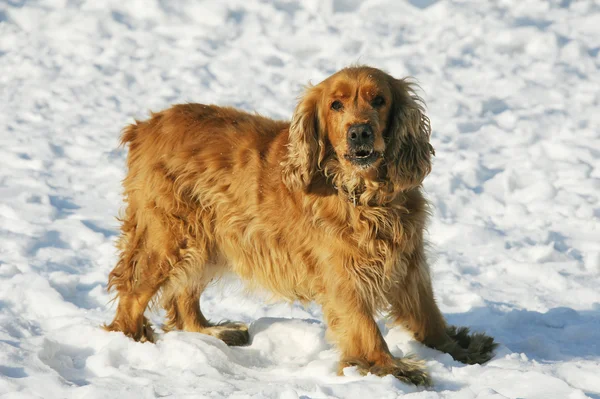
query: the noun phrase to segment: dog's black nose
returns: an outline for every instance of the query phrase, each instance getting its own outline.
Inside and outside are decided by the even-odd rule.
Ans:
[[[370,124],[355,124],[350,126],[347,136],[348,142],[351,146],[355,146],[370,145],[374,143],[374,137],[373,130]]]

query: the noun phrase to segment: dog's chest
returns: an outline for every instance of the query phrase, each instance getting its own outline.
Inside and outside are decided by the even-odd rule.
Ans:
[[[331,225],[324,229],[326,235],[323,239],[325,250],[330,251],[333,258],[342,258],[342,262],[346,264],[351,268],[364,267],[371,269],[378,274],[391,270],[399,263],[404,263],[404,259],[408,257],[420,244],[422,233],[422,223],[418,215],[405,208],[365,207],[353,207],[348,213],[345,219],[340,218],[330,221]],[[327,232],[337,232],[338,234],[327,234]]]

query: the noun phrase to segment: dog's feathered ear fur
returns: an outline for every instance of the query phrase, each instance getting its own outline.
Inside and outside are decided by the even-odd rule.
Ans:
[[[404,79],[398,79],[390,78],[390,86],[392,91],[393,101],[388,129],[385,135],[386,139],[386,153],[387,175],[394,185],[394,191],[406,190],[420,185],[424,178],[431,172],[431,157],[435,152],[429,141],[431,130],[429,118],[425,115],[423,101],[414,91],[413,84]]]
[[[325,154],[325,147],[324,138],[321,132],[322,127],[319,119],[321,96],[321,89],[317,86],[310,86],[306,91],[295,109],[291,122],[289,132],[288,154],[283,162],[283,181],[290,190],[306,189],[310,184],[315,173],[320,166]]]

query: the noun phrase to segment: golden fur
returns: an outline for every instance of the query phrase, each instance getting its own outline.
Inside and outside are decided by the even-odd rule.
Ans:
[[[177,105],[125,128],[121,143],[129,145],[128,174],[124,182],[127,209],[122,220],[119,261],[109,276],[109,289],[115,290],[119,303],[114,321],[106,329],[123,332],[137,340],[153,340],[152,329],[143,314],[149,302],[160,291],[161,304],[168,312],[167,328],[211,334],[234,346],[249,342],[246,326],[239,324],[210,325],[200,310],[199,297],[208,283],[225,271],[232,271],[252,286],[259,286],[286,300],[315,301],[323,307],[329,335],[341,352],[340,368],[355,365],[362,373],[391,374],[404,381],[422,385],[431,382],[419,361],[393,358],[373,318],[377,312],[389,312],[394,321],[407,327],[420,342],[451,354],[456,360],[471,363],[488,361],[495,345],[491,338],[447,326],[434,300],[423,239],[428,212],[420,185],[431,169],[430,125],[411,84],[371,67],[350,67],[307,89],[288,124],[223,106],[192,104]],[[347,130],[356,123],[366,123],[373,127],[373,147],[379,157],[369,166],[357,166],[348,157]]]

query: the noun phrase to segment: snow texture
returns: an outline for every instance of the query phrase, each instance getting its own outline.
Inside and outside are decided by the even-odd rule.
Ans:
[[[482,399],[519,398],[600,398],[600,4],[593,0],[366,0],[273,0],[196,1],[140,0],[0,0],[0,394],[4,398],[361,398]],[[269,304],[230,286],[211,288],[201,300],[208,317],[250,322],[251,346],[232,348],[212,337],[186,332],[159,333],[158,344],[136,343],[119,333],[107,333],[98,327],[112,318],[115,307],[106,291],[107,276],[116,261],[117,213],[122,206],[120,180],[125,176],[125,150],[118,148],[119,130],[126,124],[175,103],[190,101],[235,106],[277,118],[288,118],[304,83],[315,83],[352,62],[380,67],[397,77],[410,75],[419,80],[433,126],[432,142],[437,152],[434,169],[424,186],[434,208],[429,234],[434,282],[439,304],[449,322],[492,334],[501,344],[494,359],[485,365],[466,366],[411,339],[402,329],[379,324],[394,355],[413,353],[425,360],[435,386],[421,389],[388,377],[360,376],[350,367],[342,377],[336,375],[337,352],[325,339],[320,308],[283,303]],[[164,315],[159,312],[151,317],[159,327]]]

